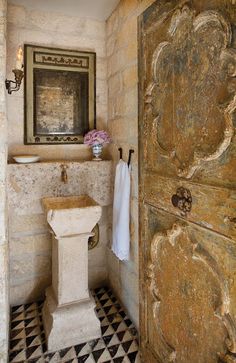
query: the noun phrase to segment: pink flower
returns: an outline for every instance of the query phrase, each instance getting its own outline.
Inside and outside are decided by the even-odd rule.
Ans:
[[[102,130],[97,130],[96,129],[89,131],[84,137],[84,144],[86,144],[90,146],[93,146],[99,144],[107,144],[111,142],[111,139],[106,131]]]

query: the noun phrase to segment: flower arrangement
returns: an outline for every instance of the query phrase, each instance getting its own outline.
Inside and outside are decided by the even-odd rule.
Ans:
[[[90,146],[98,145],[102,145],[107,144],[111,142],[111,139],[106,131],[102,130],[100,131],[95,129],[90,131],[85,135],[84,140],[84,144],[86,144]]]

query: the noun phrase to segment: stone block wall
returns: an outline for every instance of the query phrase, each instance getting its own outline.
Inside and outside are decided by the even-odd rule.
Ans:
[[[7,27],[7,75],[10,80],[14,77],[12,70],[15,67],[17,48],[25,43],[60,48],[90,51],[96,52],[97,57],[96,84],[97,89],[96,96],[97,122],[97,128],[101,129],[106,128],[107,122],[107,70],[105,40],[105,22],[74,16],[64,15],[57,12],[55,7],[55,12],[46,12],[33,10],[17,5],[9,4],[8,10]],[[20,154],[39,154],[42,158],[47,160],[58,159],[64,159],[89,160],[91,154],[87,146],[83,145],[23,145],[24,123],[23,116],[23,84],[20,91],[13,93],[8,99],[8,106],[7,110],[8,114],[9,130],[9,155]]]
[[[4,363],[7,362],[8,346],[8,327],[9,323],[8,282],[8,252],[7,229],[7,218],[6,195],[6,178],[7,156],[7,129],[6,106],[6,93],[5,88],[6,66],[6,24],[7,4],[6,0],[0,0],[0,363]]]
[[[111,148],[111,152],[114,162],[114,167],[119,158],[118,147],[123,147],[124,159],[128,159],[128,149],[133,148],[135,152],[132,157],[132,167],[131,176],[132,180],[131,203],[131,257],[129,262],[120,262],[109,249],[108,252],[109,276],[110,283],[118,296],[125,306],[136,325],[138,326],[139,311],[138,264],[139,257],[138,238],[139,229],[138,222],[138,44],[137,27],[138,16],[150,5],[155,1],[151,0],[121,0],[118,6],[108,20],[106,28],[107,36],[108,88],[108,128],[111,134],[114,143]]]
[[[138,56],[137,23],[138,16],[155,0],[121,0],[117,7],[106,23],[62,15],[29,10],[21,6],[9,5],[8,24],[8,46],[7,65],[8,78],[12,78],[12,69],[14,65],[16,52],[19,45],[26,43],[82,50],[95,51],[97,55],[97,128],[104,128],[107,124],[114,143],[110,146],[109,151],[114,161],[113,170],[118,160],[118,146],[123,148],[124,159],[128,158],[128,149],[133,148],[135,152],[132,158],[131,224],[131,259],[127,262],[120,262],[107,247],[107,260],[109,281],[118,296],[125,306],[134,322],[138,325],[138,306],[139,302],[138,271],[139,250],[138,245],[138,79]],[[15,303],[23,300],[24,291],[33,298],[38,288],[42,292],[50,279],[50,268],[46,267],[50,258],[50,240],[43,221],[42,211],[31,212],[31,202],[23,217],[20,210],[14,221],[10,218],[11,262],[11,276],[15,276],[16,280],[11,280],[11,304]],[[8,98],[9,138],[9,151],[10,155],[17,153],[38,153],[43,159],[87,159],[91,156],[87,147],[83,145],[49,146],[23,146],[23,87],[21,90]],[[24,269],[17,282],[17,271],[21,271],[23,267],[18,264],[20,259],[14,254],[17,249],[14,244],[19,247],[18,253],[24,256],[24,251],[30,253],[36,248],[37,269],[26,270],[29,266]],[[90,252],[91,260],[90,269],[97,265],[105,265],[103,252],[98,256],[95,250]],[[104,230],[109,230],[111,223],[111,201],[104,210]],[[32,284],[23,290],[22,280],[31,272]],[[21,193],[18,182],[10,180],[10,187]],[[21,230],[23,219],[27,230]],[[15,292],[21,288],[23,293],[19,296]],[[39,270],[46,272],[39,277]],[[54,193],[59,192],[55,185]],[[35,202],[32,194],[32,207]]]
[[[8,164],[8,171],[9,228],[10,263],[10,305],[15,305],[38,300],[44,296],[45,288],[51,284],[51,238],[41,204],[41,199],[48,196],[73,195],[87,194],[99,203],[103,209],[103,213],[99,223],[100,237],[98,246],[89,251],[89,283],[90,289],[107,284],[108,272],[106,258],[106,251],[110,229],[108,213],[112,200],[111,189],[111,182],[112,164],[109,160],[98,162],[67,162],[68,184],[61,183],[61,163],[55,162],[28,164]]]

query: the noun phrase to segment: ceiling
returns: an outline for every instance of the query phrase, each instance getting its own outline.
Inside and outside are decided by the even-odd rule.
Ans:
[[[64,14],[69,15],[92,18],[102,21],[107,19],[115,8],[119,2],[119,0],[8,0],[10,3],[15,4],[22,5],[28,8],[36,10],[51,11],[57,11]]]

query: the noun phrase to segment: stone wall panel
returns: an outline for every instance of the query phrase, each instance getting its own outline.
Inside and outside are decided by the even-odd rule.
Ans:
[[[11,285],[10,290],[10,302],[12,306],[21,305],[19,304],[24,304],[28,301],[32,302],[44,299],[44,292],[47,287],[51,285],[51,275],[47,275],[32,277],[31,276],[29,280],[23,279],[16,281],[16,283]]]
[[[89,251],[89,284],[90,288],[101,286],[107,281],[108,273],[106,258],[106,249],[108,242],[110,225],[108,208],[112,202],[112,165],[110,161],[103,161],[99,162],[67,162],[68,183],[64,184],[61,180],[61,162],[52,162],[29,164],[8,164],[9,235],[10,251],[10,302],[12,306],[40,299],[44,297],[45,288],[51,283],[51,237],[41,203],[42,198],[48,196],[59,196],[87,194],[98,202],[102,207],[102,216],[99,222],[100,237],[98,246]]]
[[[7,152],[7,128],[6,105],[6,93],[4,81],[6,77],[6,27],[7,5],[7,0],[0,0],[0,52],[1,56],[0,61],[0,135],[0,208],[0,328],[0,363],[5,363],[8,359],[8,338],[9,316],[9,294],[8,281],[9,277],[8,270],[8,253],[7,230],[7,217],[6,194],[6,174]]]
[[[72,49],[96,52],[97,58],[97,68],[96,72],[97,82],[97,100],[96,104],[97,114],[97,128],[106,128],[107,124],[107,88],[106,75],[107,71],[106,60],[106,49],[105,45],[106,29],[105,22],[98,21],[94,19],[82,18],[78,16],[70,16],[61,14],[58,12],[45,12],[32,10],[23,6],[9,4],[8,10],[7,29],[7,78],[12,79],[13,75],[12,70],[15,65],[16,52],[19,46],[27,43],[58,48]],[[24,131],[23,108],[23,84],[17,94],[12,94],[9,98],[8,110],[9,114],[9,155],[25,153],[39,154],[42,159],[50,160],[55,159],[64,159],[89,160],[91,157],[90,149],[82,145],[56,145],[52,146],[42,145],[24,145],[23,138]],[[1,18],[0,20],[0,29],[1,27]]]

